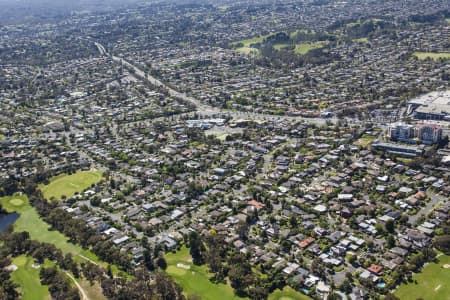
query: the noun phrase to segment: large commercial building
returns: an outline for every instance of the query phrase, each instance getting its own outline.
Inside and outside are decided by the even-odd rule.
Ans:
[[[414,131],[414,126],[412,125],[401,123],[396,123],[389,127],[389,133],[391,140],[395,141],[410,142],[414,137],[415,136]]]
[[[389,153],[399,156],[408,157],[412,157],[421,156],[423,153],[423,145],[421,146],[416,146],[400,144],[388,143],[372,143],[372,148],[388,152]]]
[[[426,144],[431,144],[438,143],[441,141],[442,137],[442,128],[439,126],[432,124],[423,124],[425,125],[421,125],[418,129],[418,136],[419,140]]]
[[[392,141],[403,142],[407,143],[414,144],[418,141],[429,145],[433,144],[438,143],[442,140],[443,132],[442,128],[440,126],[433,124],[423,124],[416,127],[413,125],[402,123],[396,123],[389,126],[389,136]]]
[[[450,91],[441,91],[437,92],[432,92],[421,96],[409,101],[409,111],[413,111],[413,116],[418,119],[431,120],[445,120],[450,121]]]

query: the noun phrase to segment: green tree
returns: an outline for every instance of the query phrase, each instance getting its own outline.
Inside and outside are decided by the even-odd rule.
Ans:
[[[156,264],[160,269],[165,270],[167,269],[167,264],[166,260],[163,257],[159,257],[158,259],[157,257]]]
[[[390,219],[386,221],[385,226],[385,230],[390,233],[394,233],[395,231],[395,225],[394,220]]]
[[[345,279],[340,287],[340,290],[345,293],[347,294],[351,293],[352,290],[352,286],[350,280],[346,279]]]
[[[386,245],[388,249],[389,247],[389,249],[395,246],[395,239],[392,235],[388,235],[386,238]]]
[[[340,300],[342,299],[340,295],[336,293],[332,292],[327,298],[327,300]]]
[[[447,255],[450,255],[450,235],[446,234],[447,235],[437,236],[435,237],[433,243],[436,248],[443,252]]]
[[[192,256],[193,262],[193,263],[197,265],[201,265],[203,262],[203,258],[204,246],[202,241],[201,238],[197,232],[191,232],[189,235],[189,243],[190,255]]]

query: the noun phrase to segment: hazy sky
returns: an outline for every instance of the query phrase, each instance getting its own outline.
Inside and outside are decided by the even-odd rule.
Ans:
[[[50,20],[55,17],[67,14],[73,11],[85,11],[83,10],[96,11],[107,10],[113,8],[123,6],[132,3],[138,2],[143,0],[72,0],[0,0],[0,24],[20,23],[27,21],[33,22],[40,21]]]

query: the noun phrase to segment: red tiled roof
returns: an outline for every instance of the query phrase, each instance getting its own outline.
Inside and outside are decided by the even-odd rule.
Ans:
[[[373,273],[378,274],[382,271],[383,267],[378,265],[372,264],[368,269],[369,271]]]
[[[249,202],[248,200],[248,205],[250,205],[254,207],[259,210],[260,209],[264,208],[265,206],[266,205],[262,203],[255,200],[250,200]]]
[[[307,238],[302,241],[298,243],[299,247],[304,248],[308,247],[311,243],[312,243],[316,240],[312,237],[309,237]]]

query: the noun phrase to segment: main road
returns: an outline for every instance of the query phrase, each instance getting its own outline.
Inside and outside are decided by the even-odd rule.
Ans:
[[[96,46],[101,55],[109,56],[113,61],[122,65],[129,69],[131,69],[135,75],[143,80],[145,80],[155,86],[162,87],[167,90],[169,95],[175,98],[177,98],[189,103],[196,107],[196,113],[205,116],[211,116],[219,114],[230,116],[237,119],[241,118],[265,120],[293,120],[302,121],[319,125],[324,125],[328,122],[336,124],[338,119],[334,118],[308,118],[296,116],[283,116],[250,112],[244,112],[232,110],[224,110],[205,104],[200,101],[181,92],[175,90],[149,74],[147,74],[142,70],[133,64],[127,61],[126,59],[109,54],[103,46],[99,43],[95,41],[95,46]]]

